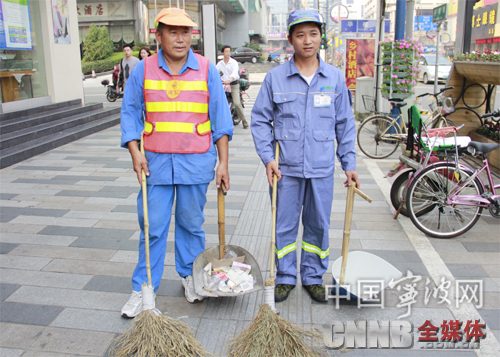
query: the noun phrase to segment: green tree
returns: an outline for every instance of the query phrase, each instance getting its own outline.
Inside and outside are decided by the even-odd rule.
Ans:
[[[244,47],[252,48],[254,50],[260,52],[262,52],[262,47],[261,47],[257,44],[254,42],[245,42],[243,46]]]
[[[113,43],[109,35],[106,27],[99,27],[91,24],[88,34],[84,37],[84,44],[83,48],[84,52],[84,61],[94,61],[104,59],[113,53]]]

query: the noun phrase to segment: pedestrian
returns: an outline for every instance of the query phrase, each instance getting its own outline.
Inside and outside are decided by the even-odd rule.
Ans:
[[[244,114],[244,112],[240,98],[240,92],[239,79],[240,79],[238,66],[238,62],[231,57],[231,46],[224,46],[222,49],[223,59],[217,63],[217,69],[223,73],[221,78],[224,84],[229,84],[231,87],[231,95],[233,103],[235,106],[238,117],[241,119],[244,129],[247,129],[249,126]]]
[[[122,59],[120,63],[120,74],[119,76],[122,83],[120,85],[124,91],[129,77],[132,70],[139,62],[138,58],[132,56],[132,48],[130,44],[125,44],[123,47],[123,51],[126,57]]]
[[[335,160],[335,138],[337,142],[336,154],[347,177],[343,185],[350,185],[354,180],[359,188],[359,180],[356,171],[355,145],[356,131],[345,80],[340,70],[324,62],[318,55],[321,38],[321,19],[315,10],[298,10],[291,13],[288,20],[288,40],[296,52],[291,60],[269,71],[264,80],[252,112],[251,129],[257,153],[266,167],[268,181],[271,186],[274,173],[278,178],[276,238],[277,273],[275,295],[275,302],[284,301],[297,283],[297,273],[296,242],[300,218],[302,213],[303,233],[300,272],[301,283],[314,301],[326,302],[326,294],[322,278],[328,267],[329,255],[329,230],[333,192]],[[275,142],[280,143],[279,169],[276,163],[274,150]]]
[[[216,171],[216,186],[220,187],[222,180],[228,190],[230,188],[228,168],[228,144],[233,134],[233,123],[216,66],[207,59],[194,53],[190,48],[192,27],[197,26],[183,9],[165,8],[156,16],[157,30],[155,35],[162,48],[158,53],[139,62],[130,75],[121,110],[122,147],[129,149],[137,177],[141,182],[141,169],[146,173],[148,195],[151,274],[154,290],[158,289],[163,273],[167,239],[173,203],[175,198],[175,260],[176,270],[182,279],[186,299],[191,303],[204,300],[194,292],[192,273],[193,260],[205,249],[205,234],[202,227],[208,186],[213,179],[218,152],[219,164]],[[141,286],[147,279],[144,239],[144,222],[142,196],[141,191],[136,202],[141,230],[139,246],[139,260],[132,277],[132,295],[121,311],[123,317],[134,317],[142,311]],[[142,130],[144,134],[145,157],[138,149]]]
[[[142,60],[152,55],[150,50],[148,46],[145,46],[141,48],[139,52],[139,57],[138,55],[139,60]]]
[[[115,65],[112,74],[112,80],[114,89],[117,90],[117,86],[119,77],[120,69],[119,71],[119,66]]]

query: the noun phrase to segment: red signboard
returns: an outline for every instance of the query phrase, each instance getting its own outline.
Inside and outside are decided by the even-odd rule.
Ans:
[[[500,37],[494,37],[496,38],[480,39],[476,40],[475,44],[487,44],[496,43],[500,43]]]
[[[346,71],[345,75],[347,87],[350,89],[356,89],[356,78],[367,76],[373,78],[374,74],[374,63],[375,41],[374,39],[347,39],[346,50]]]

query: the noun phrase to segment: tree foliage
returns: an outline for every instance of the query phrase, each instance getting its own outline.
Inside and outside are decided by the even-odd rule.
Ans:
[[[262,47],[257,44],[254,42],[245,42],[243,46],[243,47],[247,47],[259,52],[262,52]]]
[[[84,56],[83,61],[94,61],[104,59],[108,57],[113,51],[113,43],[109,35],[106,27],[100,27],[93,25],[91,25],[88,33],[85,37],[83,46]]]

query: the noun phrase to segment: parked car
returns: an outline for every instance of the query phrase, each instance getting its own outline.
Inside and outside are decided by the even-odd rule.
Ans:
[[[285,53],[285,55],[289,57],[294,54],[294,50],[292,49],[286,49],[285,51],[281,49],[273,51],[269,55],[270,58],[271,56],[271,61],[279,61],[279,57],[284,53]]]
[[[436,54],[434,53],[422,54],[418,62],[420,62],[419,67],[420,72],[419,75],[419,80],[421,80],[426,84],[435,80],[435,74]],[[448,59],[441,55],[439,55],[438,68],[438,81],[444,81],[448,78],[451,67],[451,63]]]
[[[257,63],[261,55],[261,53],[250,48],[246,47],[240,47],[238,48],[237,48],[232,52],[231,57],[238,61],[239,62],[243,63],[248,62]]]

